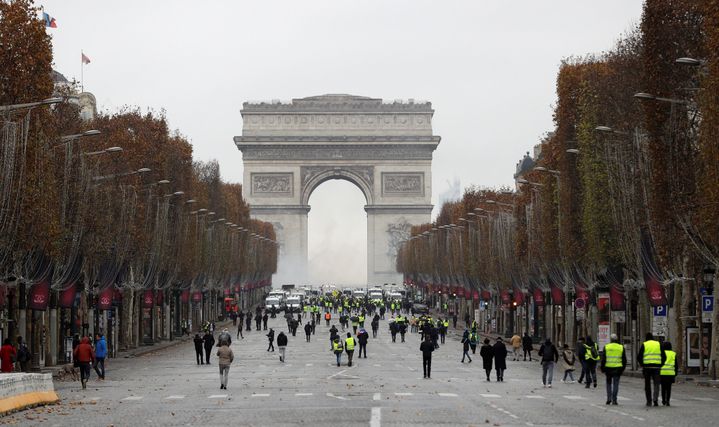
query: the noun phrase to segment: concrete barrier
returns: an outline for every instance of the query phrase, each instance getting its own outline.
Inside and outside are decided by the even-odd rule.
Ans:
[[[26,408],[46,404],[50,404],[55,403],[59,400],[54,388],[51,374],[27,373],[9,373],[5,374],[0,374],[0,414],[4,414]]]

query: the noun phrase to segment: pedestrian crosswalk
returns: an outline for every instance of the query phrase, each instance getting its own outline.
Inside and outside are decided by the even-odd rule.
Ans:
[[[410,392],[402,391],[394,392],[345,395],[341,393],[324,393],[298,392],[288,394],[297,398],[318,396],[328,397],[340,400],[371,400],[378,401],[393,398],[409,398],[413,397],[422,398],[437,396],[445,398],[456,398],[460,396],[456,393],[448,392]],[[534,394],[517,396],[505,396],[489,393],[481,393],[477,395],[484,399],[491,400],[512,398],[541,400],[558,398],[573,401],[588,401],[587,397],[579,395]],[[274,393],[253,393],[241,392],[237,394],[210,394],[205,398],[213,400],[236,398],[252,398],[256,399],[288,396],[287,392]],[[169,401],[179,401],[189,398],[195,400],[198,396],[176,394],[160,397],[160,400]],[[717,402],[715,398],[705,397],[684,396],[681,398],[674,398],[679,401]],[[126,402],[141,402],[147,399],[158,399],[153,396],[131,395],[118,400]],[[83,402],[90,403],[108,400],[113,400],[102,396],[95,396],[82,399]],[[631,402],[632,398],[619,396],[618,401]]]

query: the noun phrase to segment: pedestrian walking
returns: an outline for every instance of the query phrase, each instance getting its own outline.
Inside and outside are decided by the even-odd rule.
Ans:
[[[330,334],[330,348],[332,351],[333,347],[333,343],[335,339],[335,338],[339,338],[338,330],[335,325],[332,325],[331,329],[329,330]]]
[[[245,316],[240,316],[238,315],[239,320],[238,325],[236,338],[239,338],[244,339],[243,332],[242,334],[243,324],[243,317]]]
[[[462,363],[464,363],[465,359],[465,357],[469,359],[469,363],[473,362],[472,361],[471,357],[469,356],[470,344],[469,331],[465,328],[461,342],[463,346],[463,356],[461,362]],[[425,334],[425,338],[429,335]]]
[[[16,358],[21,372],[28,372],[29,364],[31,358],[31,354],[26,344],[21,336],[17,336],[17,356]]]
[[[324,316],[326,322],[326,326],[328,326],[330,325],[331,315],[329,311],[327,311]]]
[[[267,325],[269,316],[267,312],[267,310],[265,310],[263,316],[262,315],[263,330],[267,330]]]
[[[643,374],[645,385],[646,406],[658,406],[658,400],[660,380],[660,369],[666,362],[666,354],[661,349],[660,343],[654,339],[652,333],[647,333],[645,342],[640,347],[636,357],[643,369]],[[652,394],[652,383],[654,387]]]
[[[587,336],[584,345],[585,349],[584,358],[586,369],[585,388],[590,388],[590,384],[593,384],[596,389],[597,386],[597,378],[596,369],[597,363],[600,359],[598,348],[597,344],[593,342],[591,337]]]
[[[356,343],[356,341],[348,331],[344,346],[348,357],[348,367],[352,367],[352,362],[354,350]]]
[[[670,406],[671,392],[672,385],[675,381],[676,376],[678,373],[676,361],[676,353],[672,349],[672,344],[668,341],[662,342],[662,352],[664,353],[665,361],[660,370],[660,379],[662,402],[663,406]]]
[[[13,347],[12,342],[10,338],[6,338],[3,342],[3,344],[0,348],[0,372],[5,373],[9,373],[13,372],[14,368],[14,362],[16,358],[17,354],[15,347]],[[83,387],[84,389],[84,382]]]
[[[252,318],[252,314],[249,310],[248,312],[245,320],[246,324],[246,331],[251,331]]]
[[[227,389],[228,379],[230,366],[234,360],[234,356],[233,352],[229,346],[229,342],[220,340],[220,347],[215,355],[218,357],[218,362],[220,375],[221,385],[220,389]]]
[[[574,383],[573,373],[576,360],[574,352],[570,349],[568,344],[565,343],[563,346],[563,350],[561,355],[562,367],[564,374],[562,382],[567,383]],[[567,381],[568,376],[570,380]]]
[[[73,353],[75,360],[77,360],[80,371],[82,388],[86,390],[86,385],[90,375],[90,365],[94,362],[95,358],[94,350],[90,344],[90,339],[85,335],[81,340],[80,344],[76,347]]]
[[[422,353],[424,378],[427,379],[431,378],[431,371],[432,353],[435,349],[430,337],[425,337],[425,339],[420,346],[420,350]]]
[[[254,319],[255,319],[255,323],[256,331],[260,331],[261,330],[262,320],[262,314],[258,306],[258,309],[255,314]]]
[[[477,346],[478,340],[477,332],[473,330],[470,334],[470,347],[473,355],[474,353],[475,355]]]
[[[491,381],[490,377],[493,366],[494,353],[494,349],[492,345],[490,345],[490,340],[487,338],[485,338],[482,346],[480,349],[480,356],[482,357],[483,365],[486,375],[486,381],[489,382]]]
[[[376,314],[375,315],[371,323],[372,332],[373,334],[373,338],[377,338],[377,336],[379,328],[379,324],[380,316]]]
[[[104,381],[105,377],[105,361],[107,354],[107,346],[105,338],[103,334],[97,334],[96,336],[94,369],[98,376],[99,380]]]
[[[397,323],[392,319],[390,319],[390,321],[389,325],[392,341],[393,343],[396,342],[396,336],[399,330],[399,327]]]
[[[611,334],[609,343],[605,345],[604,350],[601,356],[600,370],[606,375],[607,405],[617,405],[619,382],[621,376],[626,366],[627,362],[624,346],[620,343],[617,334]]]
[[[365,329],[363,328],[362,327],[357,335],[357,339],[359,346],[359,353],[358,358],[362,358],[363,353],[364,354],[364,358],[367,358],[366,352],[367,342],[368,344],[369,335]]]
[[[198,334],[196,334],[193,341],[194,341],[196,356],[197,365],[204,365],[203,346],[203,341],[202,337]]]
[[[513,357],[513,361],[517,361],[519,359],[519,355],[520,349],[522,345],[522,339],[519,335],[515,334],[510,338],[510,342],[512,346]]]
[[[586,375],[586,362],[584,357],[586,351],[584,346],[585,342],[585,338],[580,336],[575,346],[575,353],[577,358],[580,362],[581,370],[580,376],[578,380],[578,384],[582,384],[584,379]]]
[[[310,342],[311,341],[312,327],[309,321],[305,324],[304,329],[306,337],[306,342]]]
[[[524,361],[528,360],[527,359],[527,356],[529,356],[529,361],[532,361],[532,357],[531,353],[533,349],[533,343],[532,338],[527,334],[529,333],[525,332],[523,337],[522,338],[522,345],[523,349]]]
[[[228,347],[231,346],[231,335],[228,330],[227,328],[223,328],[222,332],[219,334],[218,339],[218,347],[220,347],[225,343]]]
[[[210,358],[213,345],[214,347],[215,341],[214,336],[207,330],[203,337],[203,341],[205,352],[206,357],[206,361],[205,363],[209,365],[210,363]]]
[[[556,348],[549,338],[547,338],[540,348],[538,353],[542,366],[542,379],[543,387],[550,388],[552,387],[553,373],[554,368],[559,356]]]
[[[338,335],[337,334],[331,342],[332,346],[332,350],[336,357],[336,362],[338,367],[342,366],[341,365],[341,358],[343,351],[343,347],[340,341],[340,339]]]
[[[507,350],[506,345],[501,337],[498,337],[496,342],[493,347],[496,376],[498,382],[504,382],[504,372],[506,369],[506,358],[508,353]]]
[[[285,332],[280,332],[277,336],[277,342],[279,353],[279,357],[281,362],[285,362],[286,353],[286,349],[288,342],[288,337],[283,333]]]
[[[268,339],[269,344],[268,345],[267,351],[269,352],[270,351],[274,352],[275,351],[274,342],[275,333],[273,329],[274,328],[270,328],[268,334],[266,335]]]
[[[456,313],[453,313],[452,316],[453,328],[455,328],[456,330],[457,324],[458,317]]]

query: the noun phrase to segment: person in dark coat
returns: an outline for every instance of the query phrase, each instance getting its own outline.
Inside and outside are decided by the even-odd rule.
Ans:
[[[357,339],[359,346],[359,353],[358,358],[362,358],[363,353],[364,354],[364,358],[367,358],[366,348],[369,337],[369,335],[365,329],[363,328],[362,327],[357,335]]]
[[[465,359],[465,357],[469,359],[469,363],[471,363],[472,359],[469,354],[470,344],[469,331],[465,329],[461,342],[463,346],[463,356],[461,362],[462,363],[464,363]],[[426,338],[429,335],[425,335]]]
[[[275,334],[273,328],[270,328],[268,334],[266,335],[268,339],[269,343],[267,351],[270,351],[275,352],[274,341]]]
[[[483,360],[483,367],[486,373],[486,379],[489,383],[490,379],[490,376],[493,364],[494,353],[494,349],[492,345],[490,345],[490,340],[487,338],[485,338],[484,343],[480,349],[480,355]]]
[[[533,348],[533,344],[532,339],[528,334],[526,331],[524,335],[522,338],[522,344],[524,357],[524,361],[528,360],[527,359],[527,355],[529,355],[529,360],[532,361],[532,358],[531,353]]]
[[[296,336],[297,330],[299,325],[299,321],[298,320],[293,318],[291,321],[292,336]]]
[[[201,338],[199,334],[196,334],[194,338],[194,345],[195,347],[197,364],[199,365],[204,364],[203,349],[203,341],[202,336]]]
[[[262,317],[263,326],[263,330],[267,330],[267,324],[269,316],[266,310],[265,311]]]
[[[423,364],[424,378],[427,379],[431,378],[431,367],[432,353],[435,349],[434,345],[431,341],[431,337],[425,335],[425,340],[421,343],[420,348],[423,358]]]
[[[506,368],[506,358],[508,353],[506,347],[506,345],[503,341],[501,337],[498,337],[496,342],[493,347],[494,353],[494,357],[496,374],[498,382],[503,382],[504,378],[504,372]]]
[[[249,310],[248,312],[245,320],[246,324],[246,331],[251,331],[252,318],[252,314]]]
[[[215,341],[214,337],[208,330],[203,337],[203,340],[206,358],[206,364],[210,365],[210,357],[212,350],[213,345],[214,347]]]
[[[306,336],[306,342],[310,342],[312,331],[312,327],[309,321],[305,324],[304,329]]]

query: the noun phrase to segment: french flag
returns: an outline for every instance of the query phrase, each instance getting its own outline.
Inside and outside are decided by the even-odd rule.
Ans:
[[[57,24],[55,18],[51,17],[48,13],[43,12],[43,18],[45,22],[46,27],[55,28],[57,28]]]

